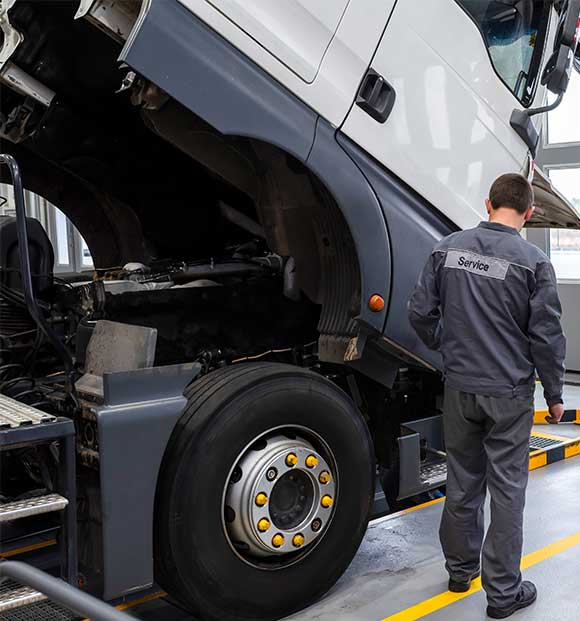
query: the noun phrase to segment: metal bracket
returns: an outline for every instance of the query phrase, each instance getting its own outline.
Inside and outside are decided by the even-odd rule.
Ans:
[[[9,19],[8,13],[17,0],[0,0],[0,28],[3,32],[4,38],[3,44],[0,50],[0,70],[4,67],[24,38],[22,34],[13,27]]]
[[[79,19],[83,17],[88,14],[96,0],[80,0],[79,7],[75,15],[75,19]]]
[[[124,43],[129,36],[137,19],[139,12],[139,4],[133,0],[81,0],[80,5],[75,16],[75,19],[85,18],[112,38],[120,43]]]

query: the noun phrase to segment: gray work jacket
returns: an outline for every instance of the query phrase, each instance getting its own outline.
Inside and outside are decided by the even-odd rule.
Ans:
[[[453,388],[466,392],[497,397],[530,395],[534,389],[536,368],[549,406],[562,401],[566,343],[560,322],[561,310],[555,273],[548,257],[536,247],[524,240],[515,229],[498,223],[482,222],[477,228],[458,232],[447,237],[435,246],[409,301],[409,318],[418,335],[428,347],[442,352],[446,382]]]

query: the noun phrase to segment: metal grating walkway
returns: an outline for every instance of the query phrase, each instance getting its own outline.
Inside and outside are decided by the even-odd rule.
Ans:
[[[530,439],[530,452],[550,448],[562,444],[562,440],[557,440],[533,435]]]
[[[21,585],[9,579],[2,579],[0,582],[0,620],[5,612],[25,605],[39,602],[46,599],[44,595],[27,586]]]
[[[56,604],[47,601],[43,601],[35,604],[5,612],[0,614],[0,621],[76,621],[82,618],[77,615]]]
[[[0,395],[0,429],[7,429],[56,421],[56,417],[45,413],[32,407],[21,403],[3,395]]]

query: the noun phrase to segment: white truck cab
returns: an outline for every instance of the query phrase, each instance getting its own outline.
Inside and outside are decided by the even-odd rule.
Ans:
[[[184,6],[205,21],[389,170],[397,175],[463,229],[474,225],[485,215],[484,200],[492,182],[501,172],[514,171],[532,175],[529,149],[509,125],[514,108],[528,109],[545,104],[547,88],[539,83],[547,52],[552,49],[559,17],[553,3],[540,0],[522,3],[485,2],[462,0],[438,0],[433,2],[352,0],[334,3],[286,0],[281,2],[217,0],[181,0]],[[384,78],[397,97],[387,124],[381,126],[360,107],[352,104],[368,66]],[[533,120],[539,132],[542,117]]]

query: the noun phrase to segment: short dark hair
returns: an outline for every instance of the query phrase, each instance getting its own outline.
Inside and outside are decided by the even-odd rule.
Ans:
[[[519,214],[524,214],[527,210],[533,206],[534,200],[533,189],[529,182],[523,175],[514,173],[510,173],[499,176],[491,186],[489,198],[494,209],[505,207],[516,210]]]

